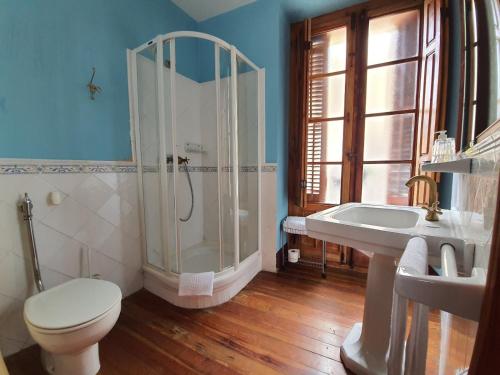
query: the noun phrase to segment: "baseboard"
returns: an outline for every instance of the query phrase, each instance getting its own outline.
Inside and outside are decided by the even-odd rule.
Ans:
[[[276,267],[278,270],[283,268],[283,259],[284,257],[285,265],[288,260],[288,255],[287,257],[288,249],[288,244],[286,244],[276,252]]]

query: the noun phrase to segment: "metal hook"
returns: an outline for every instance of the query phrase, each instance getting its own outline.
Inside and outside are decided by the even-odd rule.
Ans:
[[[90,80],[88,84],[87,83],[87,88],[88,88],[91,100],[95,100],[95,95],[102,92],[102,88],[101,87],[94,84],[93,81],[95,76],[96,70],[94,66],[92,69],[92,75]]]

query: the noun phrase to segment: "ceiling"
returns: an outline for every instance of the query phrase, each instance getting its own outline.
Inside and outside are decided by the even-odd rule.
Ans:
[[[331,11],[341,9],[368,0],[276,0],[280,2],[289,17],[290,21],[294,21],[323,14]],[[172,2],[182,9],[190,16],[198,22],[205,20],[255,2],[257,0],[172,0]],[[260,0],[263,1],[271,1],[269,0]]]
[[[207,19],[227,12],[248,4],[255,2],[257,0],[172,0],[172,2],[182,9],[190,16],[194,19],[199,22]]]
[[[290,21],[295,21],[304,19],[310,17],[314,17],[333,11],[346,8],[355,4],[367,1],[368,0],[279,0],[287,12]]]

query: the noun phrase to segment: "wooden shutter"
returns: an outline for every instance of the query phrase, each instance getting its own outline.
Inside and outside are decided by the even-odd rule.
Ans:
[[[291,40],[290,53],[291,57],[290,66],[290,126],[289,130],[290,134],[289,139],[289,167],[288,190],[291,198],[298,207],[304,207],[306,198],[306,156],[305,143],[307,139],[306,131],[306,127],[308,95],[307,81],[309,66],[310,20],[306,20],[302,22],[293,24],[291,28]]]
[[[421,44],[422,52],[421,73],[419,116],[415,157],[415,174],[423,174],[420,169],[421,162],[430,158],[436,131],[444,128],[444,124],[441,120],[441,104],[438,99],[441,97],[440,92],[443,86],[442,81],[441,35],[444,13],[441,0],[424,0],[424,9],[423,30]],[[418,205],[428,203],[429,194],[427,185],[423,183],[415,184],[413,195],[413,204]],[[437,180],[439,176],[435,173],[425,173],[429,176]]]
[[[324,118],[328,102],[326,81],[322,80],[309,80],[308,95],[308,101],[306,121],[307,130],[306,137],[306,159],[308,163],[317,163],[324,160],[325,149],[324,144],[324,126],[321,121],[315,122],[307,121],[312,118]],[[309,75],[320,74],[326,71],[326,67],[328,59],[328,43],[326,39],[320,38],[311,42],[311,48],[309,51]],[[324,193],[321,189],[326,185],[321,183],[326,177],[321,175],[321,168],[319,164],[312,165],[308,164],[306,168],[306,197],[308,202],[318,202]]]

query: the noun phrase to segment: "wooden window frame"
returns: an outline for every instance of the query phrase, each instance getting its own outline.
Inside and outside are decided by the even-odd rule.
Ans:
[[[341,160],[332,162],[328,161],[316,162],[315,165],[340,165],[342,169],[341,180],[340,203],[344,198],[344,191],[347,190],[348,182],[344,179],[349,178],[343,172],[346,167],[345,155],[346,139],[349,135],[351,126],[350,115],[351,111],[349,110],[348,105],[352,99],[349,97],[353,95],[353,89],[349,82],[349,78],[354,75],[353,54],[349,42],[351,38],[353,23],[352,17],[344,15],[336,19],[329,31],[345,27],[346,29],[346,53],[345,70],[311,76],[307,74],[306,82],[309,83],[311,79],[315,79],[324,76],[332,76],[345,74],[344,98],[344,111],[343,116],[319,118],[309,117],[309,108],[307,109],[305,121],[302,125],[307,129],[310,122],[343,121],[343,147]],[[305,207],[310,208],[317,211],[331,207],[336,205],[320,202],[315,202],[308,199],[307,189],[305,188],[303,201]],[[325,30],[317,30],[314,26],[314,19],[311,23],[311,29],[309,34],[310,40],[316,35],[324,34]],[[309,163],[305,160],[304,168],[305,172],[302,179],[306,181],[307,169]],[[305,150],[307,147],[307,137],[301,141],[301,147]],[[309,87],[305,94],[306,106],[308,101]]]
[[[368,49],[368,27],[360,36],[361,52],[360,67],[358,72],[362,74],[359,78],[360,82],[357,86],[359,91],[360,100],[359,104],[364,109],[366,105],[366,91],[368,70],[380,67],[395,65],[417,61],[417,78],[415,94],[415,107],[412,109],[380,112],[367,114],[364,110],[359,110],[357,116],[357,122],[355,125],[358,130],[355,154],[357,158],[355,177],[355,184],[354,201],[361,202],[362,197],[363,169],[364,165],[369,164],[410,164],[410,175],[414,175],[416,168],[416,149],[418,133],[421,71],[423,26],[423,3],[413,4],[403,4],[398,7],[395,3],[388,9],[384,8],[377,8],[367,11],[365,16],[366,18],[365,22],[369,25],[369,20],[378,17],[392,15],[413,10],[419,10],[419,37],[417,55],[413,57],[394,60],[377,64],[368,65],[368,57],[366,53]],[[365,118],[392,115],[398,114],[413,114],[413,133],[412,158],[405,160],[390,160],[364,161]],[[413,199],[413,189],[411,189],[408,195],[408,205]]]
[[[355,57],[358,48],[363,42],[363,35],[359,30],[352,36],[353,28],[359,27],[359,18],[362,13],[371,17],[381,16],[413,9],[420,9],[421,24],[423,24],[424,3],[430,0],[373,0],[294,24],[291,27],[290,66],[289,149],[288,172],[288,215],[304,216],[336,206],[332,204],[307,202],[305,181],[306,177],[306,161],[307,155],[305,142],[307,138],[307,91],[309,54],[305,47],[310,40],[312,33],[323,33],[347,24],[347,57],[345,91],[342,169],[342,184],[340,204],[360,200],[361,192],[354,187],[361,182],[362,175],[359,171],[359,162],[356,158],[360,151],[358,132],[364,131],[364,119],[362,114],[354,111],[355,102],[359,102],[358,96],[365,91],[366,80],[358,74],[347,74],[347,70],[353,69],[355,73],[361,71],[359,66],[361,59]],[[351,266],[367,267],[367,258],[341,245],[339,255],[340,261],[345,260]],[[436,118],[436,131],[444,128],[445,114],[441,109],[446,101],[446,84],[439,84]],[[441,66],[446,65],[447,59],[447,25],[441,16]],[[419,173],[418,160],[415,156],[417,145],[417,137],[414,133],[411,174]],[[418,131],[419,124],[418,113],[420,109],[421,93],[421,82],[417,81],[417,112],[415,120],[414,132]],[[410,204],[415,202],[415,188],[409,191]],[[427,193],[425,185],[419,195],[425,197]],[[422,56],[422,43],[419,43],[419,56]],[[401,111],[393,111],[386,114],[397,114]],[[421,58],[417,69],[422,69]],[[439,174],[432,174],[435,179],[439,179]],[[419,38],[423,38],[421,25]],[[446,73],[441,77],[446,83]],[[444,7],[447,0],[440,0]],[[395,164],[400,161],[388,161]],[[421,70],[416,73],[421,76]]]
[[[347,52],[344,113],[343,154],[341,162],[337,163],[342,165],[342,182],[340,204],[360,200],[362,179],[357,176],[362,175],[359,155],[362,155],[362,144],[364,132],[364,114],[359,111],[355,111],[354,104],[360,102],[359,96],[364,93],[366,84],[366,77],[360,76],[362,60],[366,61],[366,56],[360,57],[358,46],[366,44],[368,35],[362,35],[360,22],[369,22],[360,20],[362,16],[375,17],[407,11],[413,9],[419,9],[422,15],[423,0],[404,0],[395,2],[388,0],[374,0],[314,18],[308,21],[308,30],[306,34],[309,39],[314,35],[320,34],[339,27],[347,26]],[[307,97],[307,90],[302,95],[303,104],[297,102],[297,93],[307,88],[308,77],[303,83],[303,78],[297,76],[297,56],[294,60],[294,42],[292,41],[292,57],[290,73],[290,117],[289,148],[290,152],[289,165],[289,213],[301,216],[336,206],[335,204],[307,202],[305,189],[306,165],[306,149]],[[420,46],[419,55],[413,57],[381,63],[370,67],[375,67],[420,60]],[[406,111],[387,111],[382,114],[418,113],[420,81],[417,82],[416,95],[417,109]],[[296,28],[303,27],[303,22],[293,24],[291,32],[293,41]],[[405,164],[412,164],[411,173],[414,173],[415,156],[410,160],[403,160]],[[384,160],[373,162],[368,161],[364,164],[384,164]],[[308,70],[306,65],[302,70],[307,78]],[[302,51],[306,57],[308,62],[309,57],[306,51]],[[387,162],[393,164],[401,161],[392,160]],[[418,114],[415,114],[415,124],[417,124]],[[298,156],[296,151],[300,146],[300,151]],[[365,117],[370,117],[376,114],[369,114]],[[329,118],[316,120],[333,120]],[[422,63],[419,61],[417,70]],[[414,144],[417,138],[414,134]],[[295,45],[295,53],[298,52]],[[417,73],[420,77],[420,69]],[[418,126],[414,126],[415,132]],[[324,74],[328,76],[333,74]],[[356,144],[352,143],[357,140]]]

